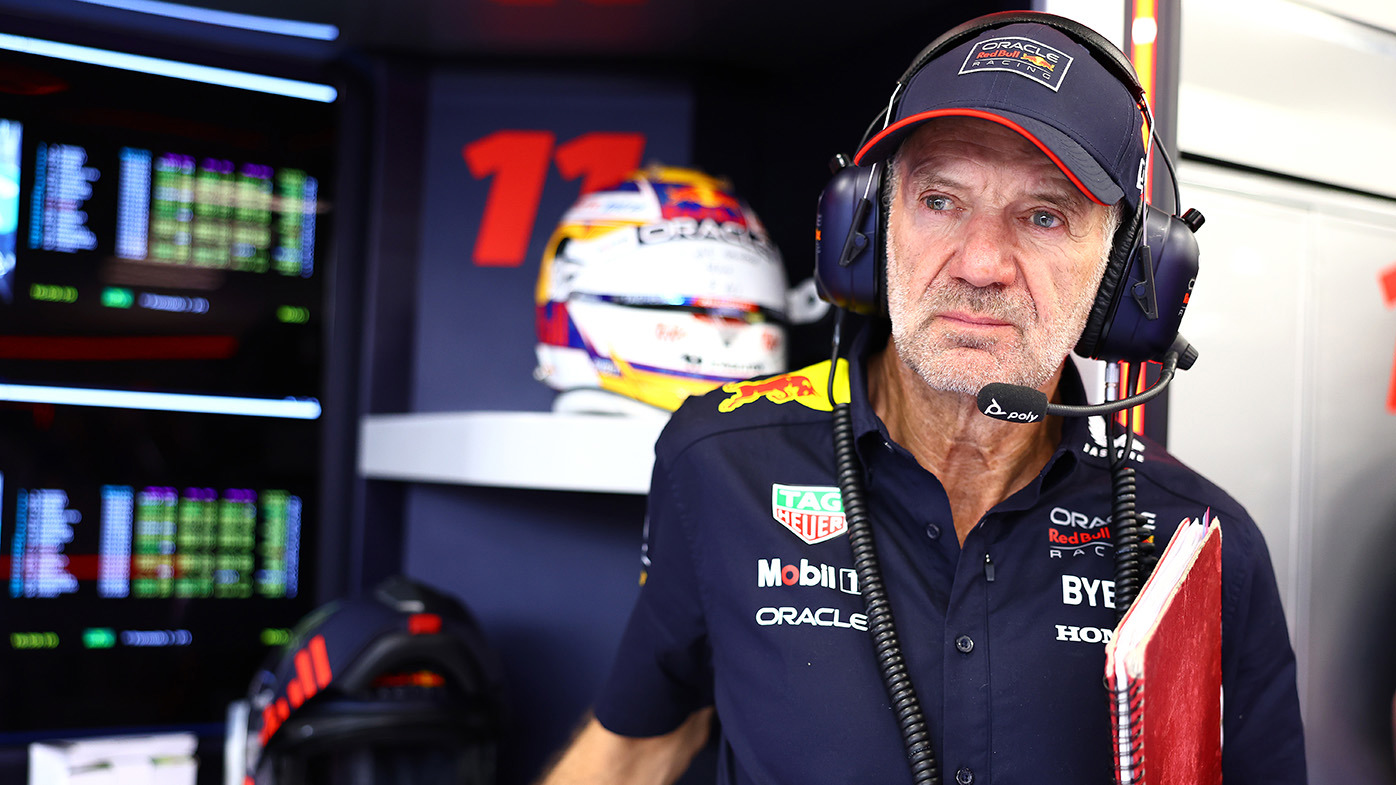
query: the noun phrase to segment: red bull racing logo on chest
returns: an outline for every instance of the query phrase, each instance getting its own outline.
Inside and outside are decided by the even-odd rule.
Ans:
[[[812,545],[825,541],[846,533],[847,524],[838,487],[818,486],[796,486],[772,484],[772,517],[806,543]]]
[[[806,407],[820,411],[832,411],[828,390],[829,361],[825,361],[796,372],[784,374],[766,379],[730,382],[723,385],[722,390],[730,395],[719,403],[718,410],[727,414],[746,404],[764,399],[776,404],[797,401]],[[835,384],[835,394],[838,400],[847,401],[847,361],[840,359]]]
[[[721,412],[730,412],[743,405],[764,398],[776,403],[783,403],[800,397],[819,395],[808,376],[788,374],[757,381],[733,382],[724,385],[723,390],[732,394],[718,406]]]

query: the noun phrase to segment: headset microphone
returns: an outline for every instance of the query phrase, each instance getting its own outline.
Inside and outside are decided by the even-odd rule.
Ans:
[[[1040,422],[1045,415],[1072,417],[1108,415],[1145,403],[1160,394],[1171,381],[1177,369],[1186,370],[1193,365],[1198,355],[1196,350],[1179,334],[1164,356],[1159,379],[1151,388],[1141,393],[1116,400],[1094,405],[1066,405],[1049,403],[1046,394],[1039,390],[1025,386],[994,382],[984,386],[977,395],[977,405],[982,414],[999,420],[1018,423]]]
[[[987,416],[1005,421],[1029,423],[1039,421],[1046,415],[1049,405],[1046,394],[1039,390],[1026,386],[995,382],[984,386],[977,395],[977,404],[980,411]]]

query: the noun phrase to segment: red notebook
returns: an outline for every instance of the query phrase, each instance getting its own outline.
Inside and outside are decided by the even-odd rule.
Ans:
[[[1219,785],[1221,781],[1221,534],[1218,521],[1207,516],[1200,520],[1182,522],[1154,570],[1106,646],[1106,683],[1110,690],[1116,777],[1118,785]]]

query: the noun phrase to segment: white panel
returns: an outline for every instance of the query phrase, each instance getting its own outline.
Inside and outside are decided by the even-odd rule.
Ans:
[[[1305,0],[1306,4],[1329,11],[1334,14],[1392,31],[1396,31],[1396,4],[1388,0]]]
[[[1396,157],[1386,152],[1396,148],[1396,33],[1370,27],[1291,0],[1188,0],[1183,6],[1177,143],[1181,151],[1371,192],[1396,196]]]
[[[1385,304],[1379,276],[1396,266],[1396,203],[1185,162],[1181,171],[1185,204],[1200,208],[1209,220],[1197,236],[1203,253],[1197,287],[1182,330],[1201,351],[1197,366],[1184,374],[1170,392],[1170,450],[1238,497],[1257,516],[1271,548],[1299,660],[1300,692],[1306,719],[1311,783],[1380,782],[1392,764],[1372,739],[1389,738],[1391,697],[1371,690],[1386,674],[1370,652],[1389,652],[1396,640],[1390,608],[1396,603],[1396,574],[1389,565],[1396,542],[1396,413],[1385,408],[1396,355],[1396,310]]]
[[[1188,175],[1194,168],[1183,165],[1185,206],[1198,208],[1209,220],[1199,231],[1200,271],[1181,331],[1200,352],[1195,367],[1180,374],[1169,392],[1169,450],[1237,498],[1258,522],[1270,546],[1292,633],[1297,633],[1298,582],[1292,556],[1292,539],[1296,530],[1295,477],[1288,459],[1298,450],[1299,369],[1293,361],[1279,362],[1279,355],[1297,356],[1302,340],[1306,281],[1305,258],[1294,250],[1307,244],[1309,217],[1302,208],[1258,201],[1222,188],[1201,186]]]
[[[1046,0],[1039,5],[1039,10],[1072,19],[1083,24],[1099,33],[1121,50],[1125,48],[1124,36],[1126,7],[1125,0]]]
[[[1396,266],[1396,215],[1381,227],[1326,215],[1319,226],[1324,241],[1317,250],[1314,377],[1312,552],[1314,582],[1311,594],[1310,648],[1312,663],[1309,693],[1314,771],[1341,772],[1343,782],[1378,782],[1378,772],[1391,769],[1391,761],[1363,742],[1362,712],[1354,712],[1387,674],[1371,673],[1372,663],[1352,654],[1374,646],[1395,645],[1390,549],[1396,542],[1396,414],[1385,409],[1396,345],[1396,311],[1384,307],[1379,285],[1380,271]],[[1390,718],[1391,694],[1379,696]]]

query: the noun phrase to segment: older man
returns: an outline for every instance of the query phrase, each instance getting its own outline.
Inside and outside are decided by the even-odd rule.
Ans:
[[[909,680],[921,698],[930,744],[944,780],[959,783],[1105,783],[1112,777],[1109,707],[1102,685],[1103,645],[1115,623],[1109,457],[1085,420],[1050,417],[1027,425],[1000,422],[980,414],[974,395],[990,381],[1032,386],[1057,401],[1083,402],[1082,384],[1066,357],[1083,332],[1123,221],[1135,220],[1141,196],[1136,175],[1145,150],[1135,101],[1089,46],[1049,25],[1021,21],[984,32],[931,58],[909,81],[886,128],[860,150],[859,164],[885,163],[887,324],[874,318],[858,333],[848,358],[749,385],[731,385],[682,406],[658,443],[646,547],[646,582],[594,714],[551,773],[547,783],[671,782],[716,728],[721,783],[886,783],[911,781],[901,729],[880,675],[836,481],[829,394],[851,405],[852,442]],[[1271,566],[1261,535],[1240,504],[1145,439],[1126,458],[1137,471],[1140,514],[1165,542],[1179,522],[1209,509],[1223,521],[1224,774],[1228,784],[1304,782],[1304,755],[1291,651]]]

